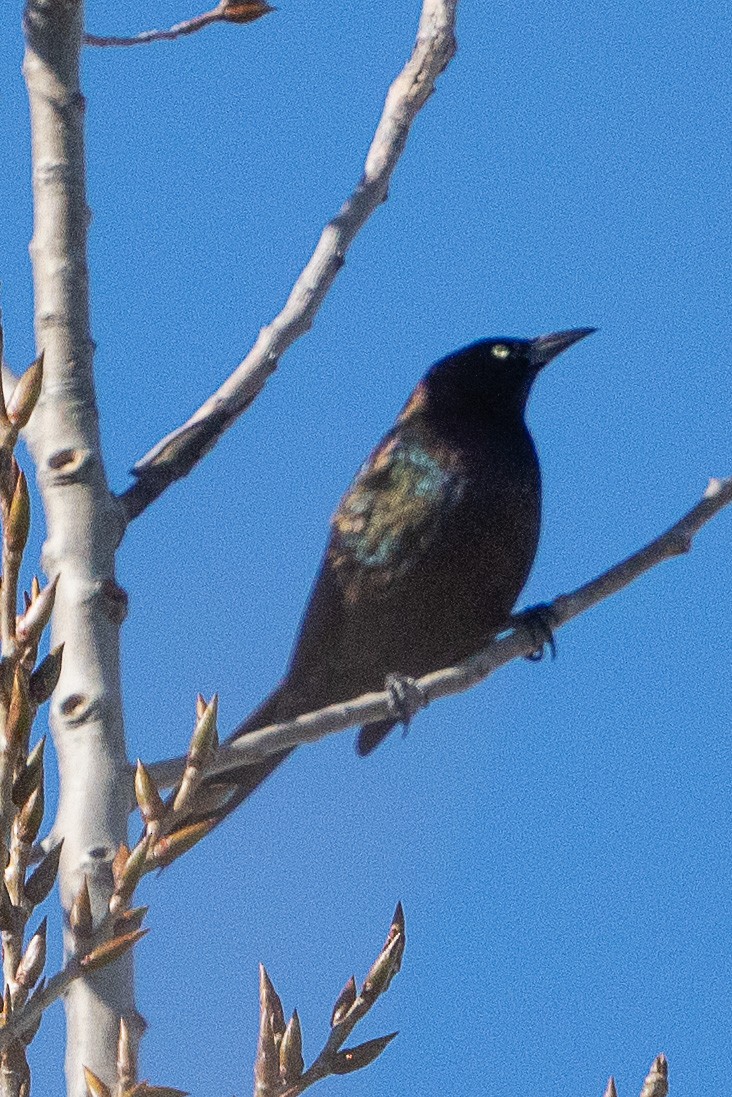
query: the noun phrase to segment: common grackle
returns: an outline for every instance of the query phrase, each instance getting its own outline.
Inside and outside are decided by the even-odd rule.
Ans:
[[[523,416],[531,387],[542,366],[596,329],[581,328],[528,339],[481,340],[437,362],[420,381],[395,423],[364,464],[336,509],[325,554],[284,679],[262,705],[237,729],[229,742],[253,730],[382,688],[389,673],[417,677],[475,654],[505,624],[532,566],[539,538],[541,490],[539,463]],[[289,751],[203,782],[185,823],[204,818],[223,819],[275,769]],[[375,748],[397,721],[384,721],[361,728],[356,749],[363,756]]]

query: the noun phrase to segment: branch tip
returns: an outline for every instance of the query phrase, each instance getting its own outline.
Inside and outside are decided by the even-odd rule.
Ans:
[[[120,497],[128,522],[136,517],[175,481],[188,474],[259,394],[284,352],[310,328],[343,263],[351,244],[383,200],[396,165],[404,150],[412,123],[428,99],[435,83],[454,53],[457,0],[424,0],[416,43],[408,61],[388,90],[383,111],[365,161],[362,176],[350,197],[323,230],[316,248],[296,281],[282,310],[269,324],[262,328],[251,350],[231,375],[188,421],[168,435],[134,466],[135,481]],[[229,13],[247,5],[229,1]],[[261,8],[272,10],[266,3]]]

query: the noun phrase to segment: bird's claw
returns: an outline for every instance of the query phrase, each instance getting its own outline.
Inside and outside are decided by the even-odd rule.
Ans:
[[[391,711],[396,720],[403,725],[405,733],[412,719],[421,708],[425,707],[427,701],[424,693],[414,678],[398,674],[388,674],[385,681],[385,689],[389,696],[389,703]]]
[[[527,609],[516,616],[529,633],[536,648],[525,657],[531,661],[539,661],[544,657],[545,649],[548,647],[552,659],[556,659],[557,649],[553,630],[557,622],[551,606],[546,603],[542,603]]]

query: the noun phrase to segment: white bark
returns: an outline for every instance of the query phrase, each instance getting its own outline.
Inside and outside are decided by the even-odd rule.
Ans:
[[[124,601],[114,581],[114,557],[121,530],[117,507],[109,491],[102,465],[92,371],[93,347],[89,327],[86,239],[89,214],[85,197],[83,124],[84,103],[79,86],[79,57],[83,28],[83,4],[77,0],[29,0],[26,12],[27,45],[24,69],[29,94],[32,129],[34,232],[31,248],[35,289],[35,324],[37,347],[45,353],[44,390],[27,432],[48,525],[42,565],[49,577],[61,573],[52,628],[52,644],[65,643],[62,677],[52,703],[51,724],[60,766],[61,797],[56,829],[65,839],[60,876],[61,899],[66,912],[86,873],[96,918],[104,914],[111,889],[111,860],[120,842],[126,839],[129,804],[122,775],[126,769],[119,675],[119,627]],[[85,1064],[108,1083],[114,1079],[120,1015],[134,1016],[131,957],[96,975],[75,981],[66,998],[68,1033],[66,1066],[69,1093],[76,1097],[87,1094],[81,1067]],[[68,933],[65,948],[73,948]]]
[[[356,236],[387,197],[389,182],[406,144],[412,124],[434,90],[436,82],[456,51],[455,28],[458,0],[423,0],[416,42],[410,58],[388,90],[384,108],[366,158],[363,173],[357,187],[323,231],[312,256],[297,279],[281,312],[261,330],[253,347],[229,377],[182,426],[170,433],[136,464],[133,471],[138,481],[121,496],[128,521],[137,516],[174,481],[186,475],[234,422],[252,404],[288,347],[309,330]]]

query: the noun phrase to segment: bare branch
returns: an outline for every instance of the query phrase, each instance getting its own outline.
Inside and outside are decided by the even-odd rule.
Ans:
[[[711,479],[702,499],[671,528],[636,553],[571,593],[557,597],[546,609],[556,629],[618,592],[660,563],[689,551],[695,534],[720,511],[732,502],[732,477],[724,480]],[[375,692],[269,727],[247,733],[237,740],[222,746],[207,770],[207,774],[219,774],[246,764],[255,764],[267,757],[353,726],[387,718],[393,715],[391,695],[387,692]],[[524,614],[517,614],[507,624],[510,633],[495,640],[481,652],[455,666],[428,674],[415,683],[425,705],[438,698],[465,691],[511,661],[531,655],[537,649],[536,632],[526,623]],[[159,788],[170,787],[179,781],[185,765],[185,757],[149,765],[148,772]]]
[[[258,395],[285,351],[312,326],[313,320],[344,261],[347,250],[370,216],[386,198],[389,181],[406,143],[411,125],[433,91],[437,79],[457,49],[454,34],[457,0],[424,0],[416,43],[409,61],[389,89],[382,114],[358,186],[324,230],[307,265],[298,278],[282,311],[270,324],[262,329],[252,349],[232,374],[187,422],[167,436],[136,464],[132,471],[137,481],[120,496],[128,520],[135,518],[173,482],[187,475]]]
[[[166,30],[149,30],[130,37],[120,36],[99,36],[88,33],[84,35],[84,44],[99,47],[126,47],[172,40],[197,32],[214,23],[221,22],[228,22],[240,24],[252,22],[266,14],[277,10],[262,0],[223,0],[213,9],[177,24]]]
[[[26,44],[24,68],[31,118],[34,221],[31,245],[35,298],[35,330],[38,353],[43,352],[43,390],[24,433],[35,464],[48,525],[42,563],[49,577],[61,576],[54,596],[51,647],[67,642],[51,719],[61,782],[56,832],[64,837],[59,878],[61,901],[67,913],[86,875],[93,909],[104,909],[110,893],[108,853],[127,837],[128,810],[122,782],[128,765],[123,732],[119,666],[120,596],[114,573],[115,551],[123,530],[119,506],[109,491],[103,465],[94,384],[86,244],[90,217],[85,188],[84,101],[78,76],[83,25],[82,0],[27,0],[24,21]],[[66,1067],[70,1096],[86,1097],[84,1064],[105,1078],[115,1075],[119,1017],[134,1012],[131,958],[126,957],[100,975],[94,973],[72,983],[65,998],[68,1037]],[[21,430],[26,422],[27,400],[37,380],[32,373],[9,397],[8,406]],[[67,953],[75,951],[68,925],[64,934]],[[24,624],[31,632],[39,625],[30,618]]]

